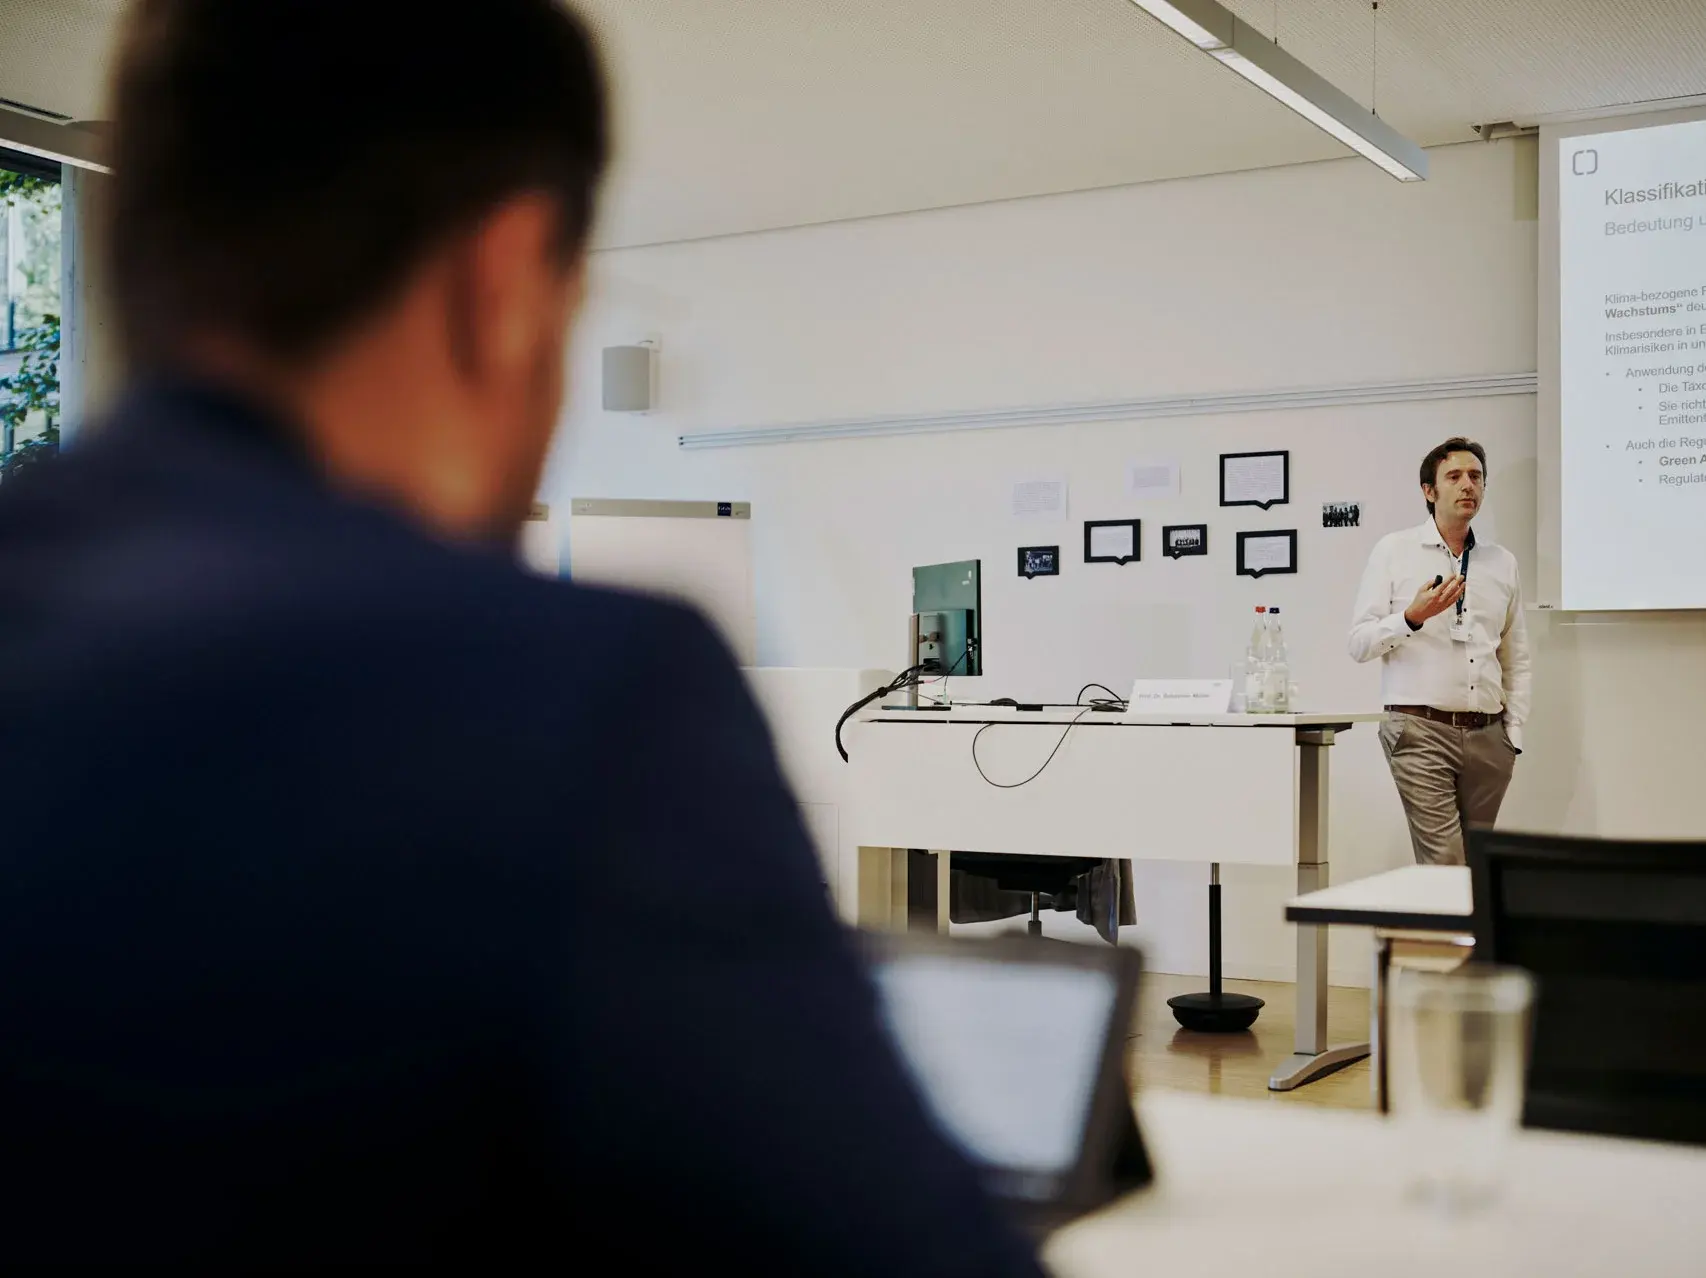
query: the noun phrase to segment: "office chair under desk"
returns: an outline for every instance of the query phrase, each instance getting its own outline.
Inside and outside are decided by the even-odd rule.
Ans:
[[[1536,992],[1524,1122],[1526,1126],[1706,1144],[1706,843],[1606,841],[1476,830],[1469,833],[1468,852],[1474,891],[1475,960],[1525,968],[1535,976]]]
[[[1044,897],[1048,898],[1050,909],[1068,908],[1076,910],[1081,876],[1092,874],[1108,863],[1104,859],[1084,857],[1042,857],[1001,854],[953,852],[952,869],[977,877],[992,880],[1000,891],[1026,894],[1030,899],[1030,915],[1027,930],[1031,936],[1041,936],[1040,916]],[[1107,893],[1106,910],[1095,925],[1112,944],[1117,944],[1121,910],[1122,888],[1115,884]]]

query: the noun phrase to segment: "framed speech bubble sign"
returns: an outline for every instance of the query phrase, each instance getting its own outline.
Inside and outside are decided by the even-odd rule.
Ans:
[[[1292,530],[1238,532],[1237,537],[1237,574],[1259,578],[1269,575],[1297,573],[1297,530]]]
[[[1113,520],[1109,521],[1084,521],[1084,562],[1089,563],[1110,563],[1118,565],[1141,561],[1141,520]]]
[[[1208,529],[1206,524],[1163,526],[1162,531],[1162,552],[1167,557],[1175,559],[1192,556],[1206,556],[1208,552]]]
[[[1220,506],[1253,506],[1266,510],[1275,505],[1289,503],[1289,450],[1226,454],[1220,455]]]
[[[1027,579],[1044,576],[1058,576],[1060,569],[1060,548],[1056,546],[1023,547],[1018,549],[1018,575]]]

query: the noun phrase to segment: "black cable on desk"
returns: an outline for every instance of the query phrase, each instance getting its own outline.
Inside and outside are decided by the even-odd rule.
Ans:
[[[1128,703],[1126,698],[1122,697],[1107,686],[1099,683],[1088,683],[1079,690],[1074,704],[1084,704],[1083,697],[1085,692],[1095,689],[1108,693],[1109,700],[1093,699],[1091,705],[1097,707],[1103,707],[1114,705],[1124,708]]]
[[[878,699],[918,685],[921,675],[927,671],[925,666],[919,665],[908,669],[891,682],[852,704],[844,711],[835,728],[835,743],[838,752],[844,763],[850,760],[842,741],[842,731],[847,721],[860,710]]]
[[[1079,690],[1074,704],[1084,704],[1083,697],[1085,692],[1095,689],[1108,693],[1108,698],[1095,698],[1089,703],[1092,708],[1101,711],[1126,711],[1129,706],[1128,700],[1120,696],[1105,685],[1098,683],[1088,683]]]
[[[1105,685],[1093,682],[1085,685],[1080,689],[1075,700],[1075,704],[1083,704],[1082,698],[1085,692],[1095,689],[1108,693],[1110,697],[1117,701],[1124,699]]]
[[[1086,707],[1068,723],[1048,756],[1040,767],[1030,776],[1016,783],[1003,783],[992,780],[984,771],[977,755],[977,743],[985,731],[994,726],[1012,726],[986,723],[979,728],[972,741],[972,760],[981,778],[992,787],[1007,790],[1021,788],[1038,778],[1050,765],[1073,728],[1094,709],[1094,705]]]

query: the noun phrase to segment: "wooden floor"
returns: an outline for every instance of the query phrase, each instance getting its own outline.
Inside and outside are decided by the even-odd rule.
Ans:
[[[1293,1051],[1295,987],[1288,983],[1226,981],[1227,991],[1260,996],[1267,1003],[1251,1031],[1228,1035],[1195,1034],[1179,1027],[1165,1001],[1172,995],[1206,989],[1205,978],[1145,974],[1140,988],[1137,1019],[1130,1042],[1130,1060],[1135,1088],[1180,1091],[1268,1100],[1277,1104],[1302,1104],[1354,1109],[1372,1109],[1369,1063],[1366,1059],[1288,1093],[1269,1092],[1266,1085],[1273,1068]],[[1329,1042],[1334,1044],[1365,1041],[1368,1036],[1369,996],[1367,989],[1334,987],[1329,996]]]

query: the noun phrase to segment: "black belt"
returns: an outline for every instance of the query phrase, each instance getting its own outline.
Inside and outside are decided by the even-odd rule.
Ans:
[[[1455,727],[1469,729],[1481,729],[1503,720],[1503,711],[1493,713],[1441,710],[1429,706],[1409,705],[1388,705],[1384,707],[1387,712],[1405,714]]]

